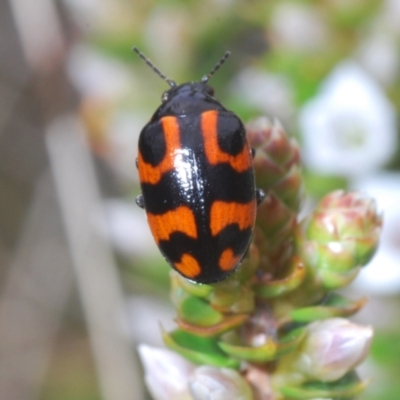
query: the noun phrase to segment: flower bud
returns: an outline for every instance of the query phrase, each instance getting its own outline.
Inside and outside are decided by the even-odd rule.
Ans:
[[[224,400],[228,399],[243,400],[252,400],[253,396],[251,388],[244,378],[235,370],[226,368],[219,368],[208,366],[202,366],[195,369],[189,383],[190,392],[192,395],[194,400]]]
[[[355,192],[346,193],[342,191],[335,191],[324,198],[309,219],[304,223],[299,231],[298,242],[298,249],[306,265],[315,271],[324,286],[330,289],[345,286],[355,278],[360,268],[369,262],[377,248],[382,222],[381,217],[377,212],[374,200]]]
[[[253,163],[256,177],[256,185],[266,193],[266,197],[259,205],[257,214],[255,242],[261,253],[260,267],[264,272],[275,275],[279,275],[289,266],[293,251],[293,229],[296,224],[298,212],[302,195],[302,179],[300,169],[300,159],[298,146],[294,140],[287,135],[278,120],[271,123],[267,118],[259,118],[245,125],[250,144],[256,151]]]
[[[311,324],[307,327],[308,335],[300,349],[297,358],[292,367],[302,374],[310,380],[335,381],[339,379],[352,370],[366,358],[368,354],[373,335],[373,329],[369,326],[364,326],[358,325],[341,318],[333,318],[323,321],[317,321]]]
[[[188,384],[189,378],[195,366],[180,356],[173,352],[166,349],[156,348],[142,344],[137,348],[145,371],[145,380],[147,387],[151,394],[154,400],[193,400],[188,389]]]

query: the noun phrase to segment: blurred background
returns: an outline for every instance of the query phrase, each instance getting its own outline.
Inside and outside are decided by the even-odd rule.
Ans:
[[[135,350],[138,343],[161,345],[159,326],[172,327],[174,314],[168,299],[168,268],[151,239],[143,211],[133,203],[139,189],[135,161],[138,135],[169,87],[130,50],[135,44],[167,75],[179,83],[201,79],[229,49],[233,55],[209,83],[216,88],[216,97],[245,121],[261,115],[277,118],[302,146],[307,205],[334,188],[358,189],[375,198],[386,222],[378,254],[346,292],[350,298],[369,296],[369,303],[356,319],[375,326],[376,334],[370,357],[359,373],[373,379],[362,399],[398,400],[400,391],[400,162],[399,139],[400,87],[400,0],[304,0],[300,1],[280,0],[158,0],[2,0],[0,8],[0,399],[148,400],[142,381],[142,372]]]

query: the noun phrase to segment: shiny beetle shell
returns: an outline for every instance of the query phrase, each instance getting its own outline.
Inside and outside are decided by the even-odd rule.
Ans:
[[[144,206],[151,231],[160,250],[170,265],[186,278],[199,283],[211,283],[223,280],[233,272],[242,259],[250,243],[255,222],[257,202],[251,151],[247,141],[243,124],[237,116],[223,107],[213,96],[213,89],[203,82],[174,86],[163,95],[164,102],[156,111],[150,121],[143,129],[139,138],[138,167],[142,193],[139,203]]]

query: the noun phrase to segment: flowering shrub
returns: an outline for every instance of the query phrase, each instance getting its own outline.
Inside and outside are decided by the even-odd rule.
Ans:
[[[299,150],[294,140],[288,138],[280,124],[261,118],[247,125],[249,142],[256,150],[254,161],[257,185],[267,193],[266,197],[259,206],[254,237],[246,257],[237,271],[226,280],[213,285],[197,285],[171,271],[171,299],[177,311],[177,330],[162,333],[165,344],[183,358],[169,351],[141,346],[139,351],[146,370],[146,382],[155,400],[184,399],[247,399],[264,400],[333,398],[350,399],[363,390],[367,382],[360,381],[353,369],[367,357],[373,334],[372,328],[355,324],[345,319],[361,309],[365,302],[364,298],[353,302],[332,291],[349,284],[372,257],[377,247],[381,228],[381,216],[377,213],[374,201],[356,192],[336,191],[324,197],[312,213],[301,221],[297,220],[302,196]]]

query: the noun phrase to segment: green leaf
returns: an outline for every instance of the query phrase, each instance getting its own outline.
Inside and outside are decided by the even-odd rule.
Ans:
[[[296,258],[294,262],[294,269],[289,276],[285,277],[285,278],[268,282],[262,282],[254,286],[254,289],[257,296],[264,299],[273,298],[284,295],[293,290],[297,288],[303,281],[305,277],[306,271],[303,264],[300,259]]]
[[[357,276],[361,268],[359,267],[346,272],[340,272],[325,270],[318,270],[318,275],[322,282],[321,282],[325,288],[330,290],[344,287],[351,283]]]
[[[205,284],[199,284],[192,282],[178,274],[178,273],[172,270],[170,276],[172,283],[177,285],[181,287],[184,291],[193,296],[203,298],[207,298],[213,290],[212,286]]]
[[[179,306],[178,311],[180,318],[185,321],[192,324],[198,325],[203,327],[216,325],[222,321],[224,317],[222,313],[219,312],[214,309],[205,301],[197,297],[191,296],[189,295],[182,300]]]
[[[219,336],[228,331],[238,327],[243,324],[246,319],[248,318],[248,314],[240,314],[236,315],[230,316],[225,317],[221,322],[215,325],[209,326],[200,326],[188,323],[180,319],[177,320],[177,323],[180,329],[198,336],[205,337],[215,337]]]
[[[295,310],[290,313],[291,320],[295,322],[304,323],[336,317],[348,317],[359,311],[366,303],[367,299],[363,298],[355,301],[352,301],[336,293],[330,293],[319,306],[306,307]]]
[[[335,382],[331,382],[327,383],[323,382],[310,382],[297,387],[284,387],[280,389],[281,393],[288,399],[307,399],[326,398],[339,400],[340,399],[348,399],[352,398],[360,393],[364,390],[368,383],[367,381],[360,381],[356,374],[354,372],[350,372],[341,379]]]
[[[238,369],[240,365],[239,361],[232,359],[222,352],[217,343],[216,339],[206,338],[200,337],[178,329],[169,334],[163,331],[162,334],[165,345],[175,351],[193,363],[201,365],[210,365],[218,367],[222,367]]]
[[[286,335],[279,341],[275,341],[272,337],[268,339],[264,345],[257,347],[240,346],[224,342],[218,342],[220,348],[231,356],[239,359],[254,362],[265,362],[277,359],[297,348],[305,333],[305,328],[297,328]]]

